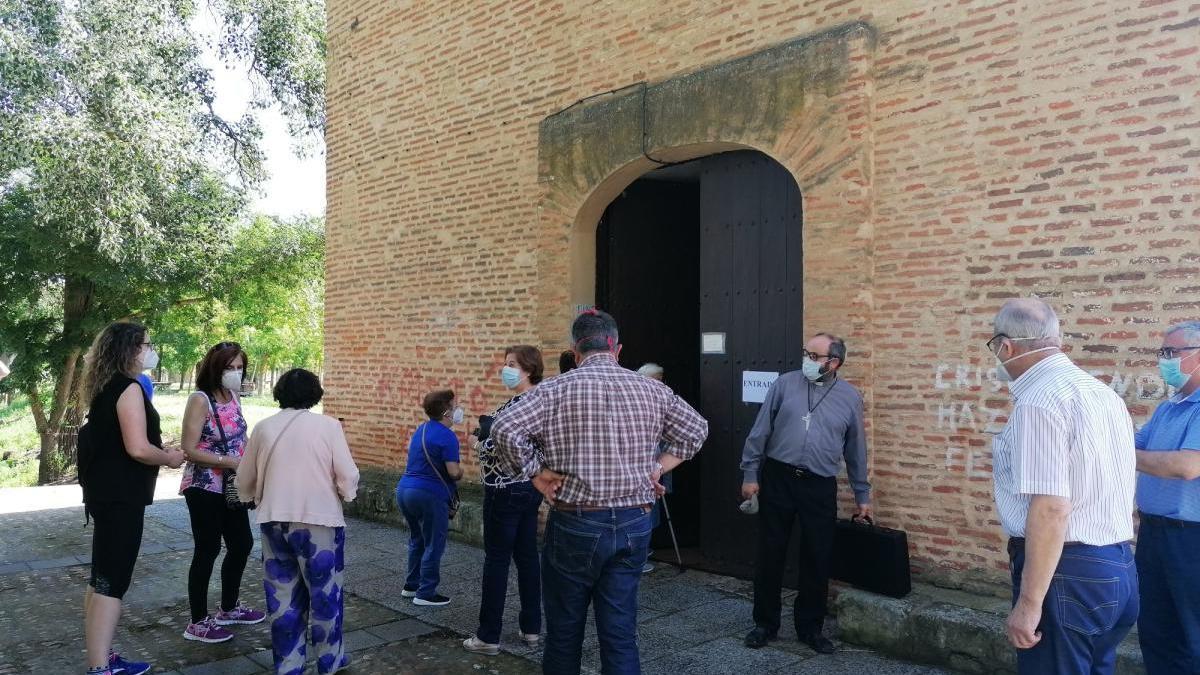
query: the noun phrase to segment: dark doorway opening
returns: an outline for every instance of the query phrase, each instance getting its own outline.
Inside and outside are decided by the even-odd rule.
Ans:
[[[597,304],[612,314],[620,326],[622,347],[620,364],[633,370],[647,363],[656,363],[664,368],[664,382],[691,405],[700,408],[700,373],[695,344],[699,330],[700,234],[699,220],[700,182],[685,175],[683,180],[667,180],[647,177],[634,182],[606,208],[597,230]],[[686,463],[677,469],[669,505],[680,547],[700,546],[700,467],[698,461]],[[665,526],[656,530],[651,547],[671,546]]]
[[[666,383],[709,419],[710,436],[698,458],[677,469],[668,503],[686,565],[746,578],[753,573],[758,520],[738,512],[742,447],[760,406],[743,400],[742,381],[744,371],[782,372],[799,368],[802,357],[802,291],[801,205],[799,187],[786,169],[762,153],[738,150],[658,169],[633,182],[607,208],[597,228],[596,302],[614,315],[621,329],[621,365],[635,370],[648,361],[664,366]],[[652,543],[658,559],[675,560],[666,526],[657,529]],[[724,339],[723,353],[701,353],[701,333],[719,333]]]

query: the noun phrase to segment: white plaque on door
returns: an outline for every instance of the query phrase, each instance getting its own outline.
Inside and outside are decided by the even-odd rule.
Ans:
[[[725,354],[725,340],[726,334],[721,332],[708,332],[702,333],[701,340],[701,348],[702,354]]]
[[[779,376],[779,372],[759,371],[743,371],[742,378],[743,403],[763,403],[770,387]]]

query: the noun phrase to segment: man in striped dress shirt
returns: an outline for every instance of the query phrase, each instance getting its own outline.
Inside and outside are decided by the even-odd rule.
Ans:
[[[1014,605],[1007,623],[1008,640],[1017,648],[1019,673],[1113,673],[1117,646],[1135,624],[1139,606],[1137,579],[1132,549],[1135,464],[1133,425],[1125,404],[1115,392],[1073,364],[1062,351],[1059,320],[1048,304],[1033,298],[1008,300],[994,319],[995,334],[986,345],[997,359],[997,378],[1010,381],[1014,406],[1004,430],[995,438],[993,450],[994,490],[998,513],[1009,543]]]
[[[582,647],[589,604],[593,604],[603,673],[635,674],[641,672],[637,636],[638,585],[648,556],[651,531],[651,506],[662,493],[661,476],[698,453],[709,429],[703,417],[665,385],[618,365],[618,327],[610,315],[593,309],[576,318],[571,331],[579,367],[543,382],[497,416],[491,431],[499,464],[509,474],[527,473],[553,507],[546,526],[543,554],[543,596],[547,628],[542,671],[548,675],[572,675],[580,672]]]

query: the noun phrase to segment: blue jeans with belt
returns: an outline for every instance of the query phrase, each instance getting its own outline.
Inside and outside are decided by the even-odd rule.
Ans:
[[[410,532],[408,551],[408,572],[405,587],[416,589],[416,597],[423,599],[432,599],[436,594],[437,587],[440,582],[440,562],[446,548],[449,522],[448,514],[449,508],[447,497],[443,494],[415,487],[397,488],[397,500]]]
[[[494,644],[500,641],[504,608],[507,594],[510,561],[515,562],[521,608],[519,616],[520,632],[528,634],[539,634],[541,629],[541,608],[540,567],[538,558],[537,537],[538,518],[542,497],[528,480],[501,488],[485,486],[484,505],[484,542],[485,554],[477,636],[482,642]]]
[[[1200,523],[1158,518],[1143,515],[1139,530],[1136,557],[1141,593],[1142,612],[1138,621],[1140,645],[1148,675],[1200,675]]]
[[[546,529],[543,557],[543,592],[547,629],[543,659],[543,672],[547,675],[575,675],[580,672],[583,640],[589,605],[593,605],[600,648],[601,670],[604,675],[636,675],[641,672],[637,636],[638,587],[648,554],[651,531],[651,517],[647,508],[635,507],[588,511],[552,510]]]
[[[1024,675],[1102,675],[1114,672],[1117,647],[1135,624],[1139,613],[1138,579],[1132,547],[1127,543],[1098,546],[1068,543],[1064,548],[1043,603],[1041,620],[1037,629],[1042,639],[1032,648],[1017,651],[1018,672]],[[1009,542],[1014,606],[1019,596],[1025,553],[1023,540],[1014,539]]]

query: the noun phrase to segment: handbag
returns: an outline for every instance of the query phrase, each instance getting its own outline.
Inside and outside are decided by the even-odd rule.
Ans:
[[[454,519],[460,506],[460,498],[456,489],[450,487],[440,471],[435,467],[429,454],[425,442],[425,434],[427,427],[422,425],[422,435],[421,440],[423,452],[428,463],[445,487],[450,495],[449,500],[448,519]]]
[[[837,520],[833,548],[832,577],[868,591],[899,598],[903,597],[911,591],[911,575],[909,563],[907,536],[904,531],[877,526],[869,519],[861,520],[854,518],[847,520]]]
[[[222,469],[222,492],[228,509],[235,510],[244,510],[256,508],[254,502],[242,502],[236,483],[236,471],[232,469]],[[225,455],[229,456],[229,449],[226,436],[218,414],[215,399],[206,393],[212,413],[213,424],[217,428]]]

